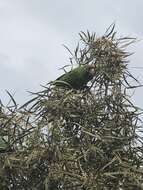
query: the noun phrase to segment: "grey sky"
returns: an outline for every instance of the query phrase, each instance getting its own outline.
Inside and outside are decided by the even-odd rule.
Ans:
[[[40,84],[46,84],[48,81],[53,80],[63,72],[58,70],[58,69],[68,63],[68,53],[62,46],[62,44],[66,44],[70,49],[74,49],[79,38],[78,34],[81,30],[84,31],[88,30],[97,32],[97,34],[102,35],[110,24],[115,21],[116,23],[116,29],[121,36],[128,35],[138,38],[140,41],[132,46],[130,50],[136,52],[131,58],[131,67],[142,67],[143,55],[142,57],[143,43],[142,37],[143,31],[143,27],[142,23],[143,15],[143,0],[138,0],[134,1],[128,0],[99,0],[30,0],[0,0],[0,69],[0,98],[5,101],[6,98],[5,89],[9,90],[11,93],[15,93],[15,98],[20,102],[24,101],[28,98],[27,90],[31,91],[39,89]],[[142,98],[143,94],[143,90],[141,87],[135,94],[135,100],[137,104],[143,106]],[[142,80],[143,76],[143,69],[132,69],[132,72]]]

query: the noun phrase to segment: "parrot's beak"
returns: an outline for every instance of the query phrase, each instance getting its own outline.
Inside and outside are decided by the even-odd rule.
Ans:
[[[93,77],[95,74],[95,68],[91,68],[93,69],[90,69],[90,73]]]
[[[95,75],[95,71],[96,73],[95,69],[95,65],[90,65],[89,71],[90,75],[94,77]]]

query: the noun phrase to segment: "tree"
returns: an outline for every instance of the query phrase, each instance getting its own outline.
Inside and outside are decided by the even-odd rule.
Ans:
[[[134,106],[128,93],[128,89],[137,87],[130,84],[129,79],[134,79],[136,83],[138,81],[128,72],[127,57],[131,54],[126,52],[126,48],[129,44],[134,42],[135,39],[127,37],[123,38],[117,38],[114,30],[114,26],[111,26],[102,37],[98,37],[94,34],[81,32],[80,36],[82,43],[81,47],[78,45],[71,58],[71,66],[78,66],[82,64],[94,64],[98,70],[92,81],[88,83],[89,89],[72,89],[56,87],[51,83],[40,92],[33,93],[35,97],[19,108],[12,96],[13,106],[8,106],[6,109],[2,104],[1,109],[1,124],[8,137],[9,149],[5,149],[0,155],[0,164],[2,169],[0,173],[0,185],[2,189],[17,189],[74,190],[126,190],[143,189],[143,173],[142,169],[143,165],[142,135],[142,122],[140,118],[142,110]]]

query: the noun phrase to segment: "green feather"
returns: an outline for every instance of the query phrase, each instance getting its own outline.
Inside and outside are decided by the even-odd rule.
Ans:
[[[84,66],[80,66],[76,68],[56,79],[56,81],[54,81],[54,84],[57,86],[67,87],[77,89],[83,89],[89,81],[93,78],[90,74],[88,70],[88,66],[86,65],[82,65]]]

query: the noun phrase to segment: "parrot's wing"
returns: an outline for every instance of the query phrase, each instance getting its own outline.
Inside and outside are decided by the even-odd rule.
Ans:
[[[73,87],[69,84],[69,83],[62,80],[59,80],[60,76],[58,79],[52,82],[52,84],[59,86],[65,86],[71,88]]]
[[[65,76],[70,74],[72,71],[73,70],[70,71],[65,73],[56,79],[56,82],[58,80],[62,81],[62,77],[64,81]]]
[[[62,78],[66,75],[64,74],[62,75],[55,80],[57,81],[62,79],[60,78]]]

